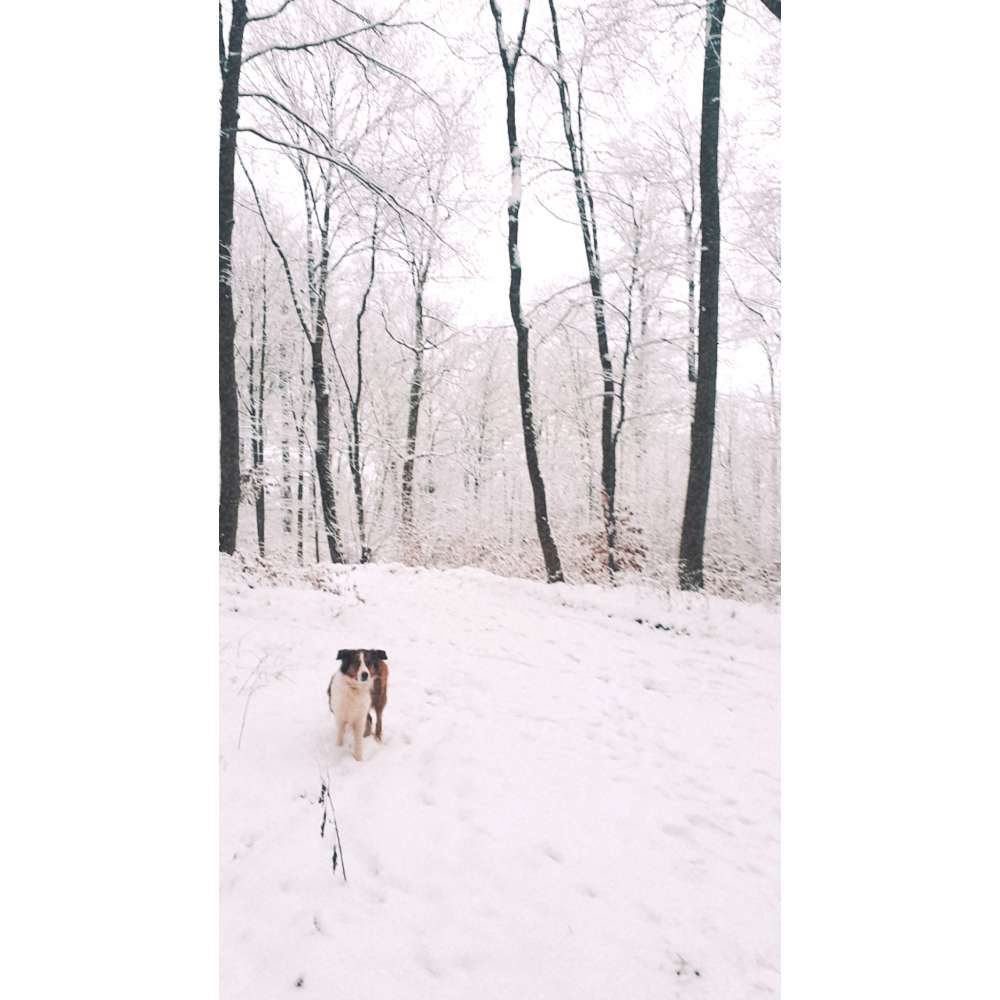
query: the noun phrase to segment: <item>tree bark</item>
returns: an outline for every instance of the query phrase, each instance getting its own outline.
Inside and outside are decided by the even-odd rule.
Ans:
[[[424,322],[423,293],[427,272],[427,267],[420,269],[414,267],[415,300],[415,337],[414,360],[409,390],[406,437],[406,450],[402,470],[401,493],[401,523],[404,546],[407,550],[412,546],[413,526],[413,488],[417,437],[423,390]]]
[[[235,360],[236,321],[233,304],[232,279],[232,241],[234,222],[235,167],[239,110],[239,84],[242,62],[242,46],[247,17],[246,0],[233,0],[228,49],[223,45],[221,5],[220,10],[220,66],[222,77],[220,108],[219,200],[219,379],[220,435],[219,551],[232,555],[236,548],[240,498],[240,461],[239,408]]]
[[[316,442],[314,450],[324,528],[331,560],[334,564],[342,562],[339,533],[337,521],[335,494],[331,472],[330,415],[330,394],[323,356],[323,339],[317,336],[311,343],[312,361],[312,377],[315,401],[316,421]]]
[[[508,202],[508,253],[510,274],[509,297],[510,311],[517,338],[517,359],[519,398],[527,469],[533,496],[536,528],[545,565],[548,582],[562,582],[564,578],[555,541],[549,523],[545,490],[538,459],[532,407],[529,366],[529,329],[523,317],[520,294],[522,274],[519,252],[519,213],[521,202],[521,152],[519,147],[516,126],[515,72],[522,47],[530,3],[525,4],[519,36],[511,51],[504,39],[501,14],[495,0],[490,0],[496,31],[498,46],[505,75],[507,136],[511,168],[511,192]]]
[[[688,480],[679,556],[679,587],[684,590],[701,590],[704,586],[704,548],[711,475],[715,417],[718,338],[719,282],[721,243],[718,173],[718,151],[721,93],[721,45],[725,0],[711,0],[708,6],[703,76],[699,176],[702,228],[702,243],[700,263],[697,379],[691,437]]]
[[[262,312],[258,383],[256,387],[251,384],[251,392],[256,391],[256,401],[254,405],[253,451],[257,537],[259,553],[262,559],[265,555],[265,497],[264,474],[264,446],[265,442],[264,421],[264,409],[267,333],[267,297],[266,262],[262,282]]]
[[[564,64],[556,10],[554,0],[549,0],[549,4],[556,58],[556,79],[560,102],[563,129],[571,163],[578,214],[585,252],[593,309],[597,344],[603,383],[601,417],[601,465],[602,507],[606,538],[608,571],[612,578],[618,569],[615,509],[616,479],[615,439],[613,433],[615,383],[608,339],[602,274],[597,235],[597,222],[584,160],[582,126],[582,95],[578,94],[578,124],[576,132],[573,125],[569,91],[563,68]]]
[[[317,512],[316,481],[316,473],[314,468],[311,478],[312,482],[312,516],[315,557],[316,564],[321,561],[320,553],[319,532],[319,520]]]
[[[356,388],[353,394],[348,387],[350,415],[350,437],[348,453],[349,467],[353,484],[360,545],[360,563],[370,562],[370,550],[367,543],[362,473],[360,421],[360,408],[363,385],[363,356],[362,349],[363,329],[362,325],[369,297],[375,281],[378,228],[377,215],[371,238],[369,277],[356,318],[356,359],[357,375]]]

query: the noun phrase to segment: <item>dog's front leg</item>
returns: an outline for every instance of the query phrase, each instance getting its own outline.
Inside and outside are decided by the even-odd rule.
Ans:
[[[344,738],[347,726],[347,721],[342,722],[338,719],[337,724],[336,746],[343,746]]]
[[[354,743],[353,755],[356,761],[363,761],[363,726],[361,720],[352,723]]]

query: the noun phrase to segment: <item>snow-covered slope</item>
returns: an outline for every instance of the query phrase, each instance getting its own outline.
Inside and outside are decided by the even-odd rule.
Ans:
[[[223,565],[221,683],[221,801],[222,995],[225,1000],[312,996],[377,1000],[500,998],[744,998],[778,995],[778,616],[775,611],[721,600],[502,579],[477,570],[432,571],[390,566],[328,568],[331,592],[248,583],[228,561]],[[335,745],[325,692],[338,647],[377,646],[387,650],[392,671],[383,745],[368,739],[363,764]],[[321,837],[320,786],[329,775],[348,881],[331,864],[333,830]]]

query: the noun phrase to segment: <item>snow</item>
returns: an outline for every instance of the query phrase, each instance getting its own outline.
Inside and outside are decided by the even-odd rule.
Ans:
[[[472,569],[439,571],[395,566],[327,567],[309,572],[326,590],[309,589],[302,578],[268,583],[243,576],[233,560],[223,559],[221,603],[221,808],[222,996],[227,1000],[304,996],[384,998],[741,998],[778,995],[778,614],[772,609],[636,587],[606,588],[505,579]],[[386,648],[391,672],[383,745],[367,739],[363,764],[337,746],[325,695],[338,647]],[[331,865],[333,830],[320,837],[320,787],[329,776],[348,879]]]

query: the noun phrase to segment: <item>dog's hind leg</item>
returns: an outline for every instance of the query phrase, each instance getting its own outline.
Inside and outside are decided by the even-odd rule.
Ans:
[[[382,743],[382,708],[375,709],[376,715],[375,740]]]

